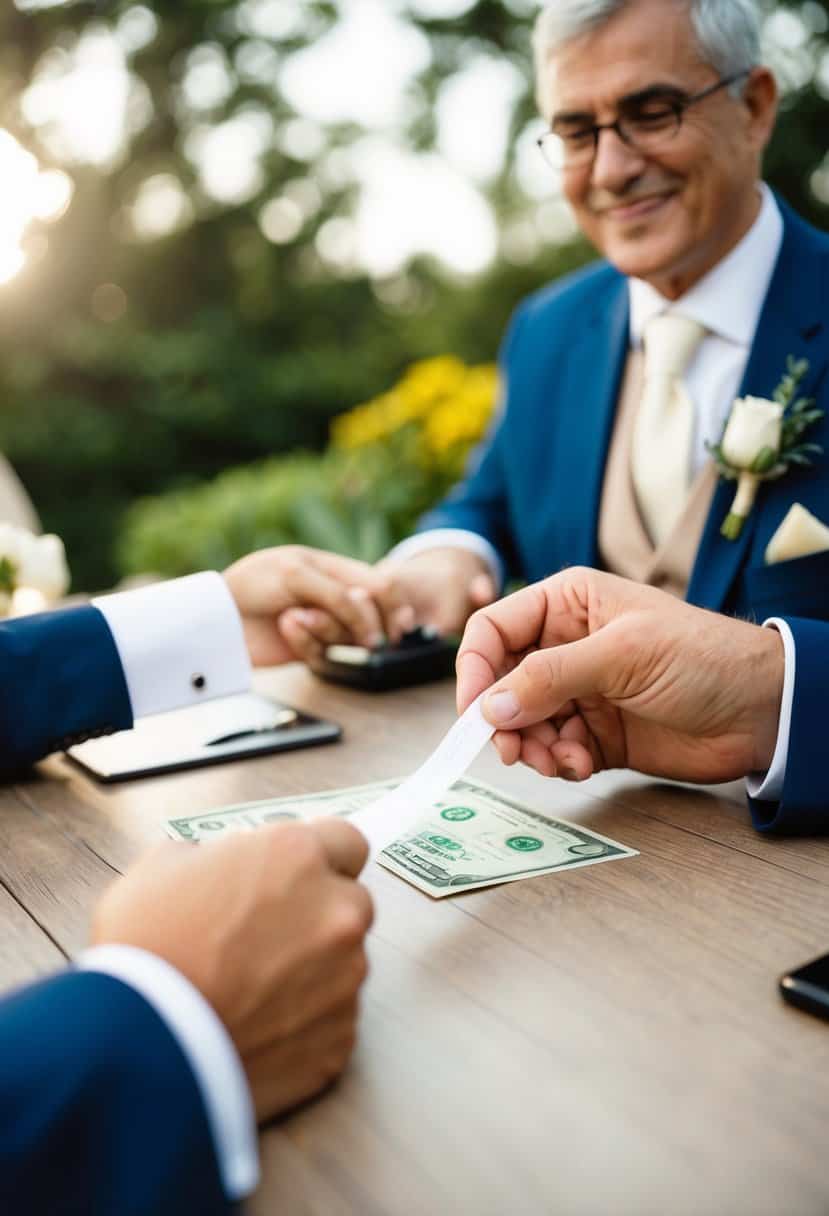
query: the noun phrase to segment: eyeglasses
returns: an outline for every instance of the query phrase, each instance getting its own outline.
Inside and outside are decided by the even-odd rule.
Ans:
[[[646,155],[656,152],[675,137],[681,128],[685,110],[749,74],[750,68],[720,79],[702,91],[689,97],[668,93],[664,89],[655,88],[619,102],[619,114],[615,122],[602,124],[587,123],[579,117],[555,119],[552,129],[540,137],[537,142],[546,159],[556,171],[585,168],[595,159],[601,131],[611,130],[628,146]]]

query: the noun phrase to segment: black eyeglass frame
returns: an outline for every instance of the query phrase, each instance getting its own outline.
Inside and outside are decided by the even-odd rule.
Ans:
[[[666,107],[674,112],[676,126],[667,138],[673,139],[681,128],[684,112],[691,106],[703,100],[718,91],[733,84],[738,80],[749,75],[753,69],[747,68],[722,78],[698,93],[686,98],[665,98]],[[606,130],[613,131],[626,146],[637,149],[637,143],[624,131],[624,124],[629,120],[620,115],[613,122],[593,125],[582,129],[579,135],[592,135],[592,151],[590,157],[579,163],[579,167],[585,167],[595,159],[601,132]],[[563,137],[551,128],[537,139],[537,145],[546,158],[545,147],[551,135],[563,141]],[[567,162],[565,158],[562,168],[567,168]]]

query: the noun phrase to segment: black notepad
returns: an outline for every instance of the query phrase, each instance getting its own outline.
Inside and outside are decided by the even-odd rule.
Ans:
[[[144,777],[337,741],[343,733],[337,724],[316,718],[277,701],[251,693],[223,698],[140,720],[133,729],[91,740],[73,747],[65,754],[98,781],[113,782]]]

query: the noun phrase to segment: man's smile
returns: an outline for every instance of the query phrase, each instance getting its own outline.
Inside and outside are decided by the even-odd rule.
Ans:
[[[615,222],[624,224],[650,217],[660,211],[676,197],[677,190],[673,189],[666,192],[648,195],[628,201],[617,203],[598,209],[598,214],[604,219],[609,219]]]

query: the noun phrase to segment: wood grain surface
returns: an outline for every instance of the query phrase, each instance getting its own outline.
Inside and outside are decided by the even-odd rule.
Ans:
[[[775,991],[779,973],[829,948],[829,841],[768,839],[753,832],[739,785],[704,790],[654,783],[626,773],[608,773],[578,787],[547,781],[521,768],[504,769],[489,750],[471,771],[540,810],[576,821],[640,850],[636,858],[434,901],[377,866],[364,875],[377,909],[359,1047],[346,1076],[330,1092],[262,1133],[263,1182],[251,1208],[261,1216],[437,1216],[444,1213],[504,1216],[825,1216],[829,1209],[826,1130],[829,1125],[829,1025],[784,1006]],[[259,676],[259,689],[344,725],[342,744],[115,786],[97,786],[64,759],[48,760],[31,780],[0,792],[0,977],[4,988],[52,969],[83,945],[89,912],[103,887],[161,834],[164,818],[232,803],[403,776],[425,757],[455,718],[451,683],[380,696],[337,689],[294,667]]]

